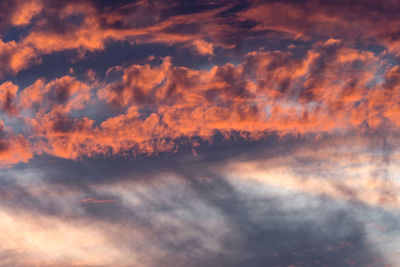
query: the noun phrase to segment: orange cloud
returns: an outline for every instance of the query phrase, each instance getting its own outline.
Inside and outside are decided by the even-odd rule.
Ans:
[[[87,1],[77,2],[65,2],[55,7],[50,3],[48,8],[43,9],[43,2],[38,0],[33,2],[21,2],[18,6],[19,8],[12,20],[15,25],[23,25],[29,23],[30,19],[41,11],[45,12],[40,17],[31,31],[19,41],[0,42],[0,57],[8,58],[0,65],[0,74],[16,73],[40,62],[40,56],[60,51],[73,50],[77,51],[80,57],[84,56],[86,52],[104,50],[107,41],[128,41],[134,43],[158,43],[192,45],[201,55],[208,55],[213,53],[214,44],[199,39],[208,31],[209,25],[215,23],[215,16],[226,7],[215,10],[188,15],[178,15],[168,17],[161,21],[155,20],[149,25],[139,25],[142,18],[140,12],[154,12],[147,15],[156,18],[157,13],[168,7],[158,6],[153,7],[142,2],[113,11],[99,12],[92,3]],[[200,21],[206,22],[199,33],[183,33],[173,28],[180,27],[187,27]],[[82,21],[77,24],[67,20],[72,16],[82,16]],[[115,27],[116,24],[126,25],[123,27]],[[56,25],[64,25],[58,30]],[[52,19],[58,18],[56,24]],[[129,17],[123,14],[130,14]]]
[[[244,20],[257,22],[256,26],[250,30],[254,32],[263,32],[274,31],[289,38],[307,40],[326,38],[339,37],[350,43],[356,42],[365,43],[369,43],[374,42],[385,47],[390,52],[398,54],[399,50],[398,28],[400,24],[400,20],[392,11],[398,9],[398,3],[394,1],[384,2],[380,2],[372,1],[367,4],[361,4],[357,0],[345,5],[339,2],[325,1],[306,1],[303,3],[296,3],[252,1],[252,5],[237,15]]]
[[[213,55],[214,45],[211,43],[201,40],[195,40],[193,43],[194,48],[202,55]]]
[[[44,152],[60,157],[74,159],[98,154],[127,155],[134,153],[152,154],[164,151],[174,151],[180,147],[175,140],[197,137],[210,141],[216,130],[229,138],[231,132],[237,132],[246,138],[258,139],[273,131],[282,135],[333,132],[359,131],[365,123],[372,129],[378,129],[382,123],[389,121],[393,127],[397,127],[398,100],[397,67],[392,67],[385,75],[385,84],[370,85],[383,65],[374,53],[341,47],[340,42],[330,42],[317,46],[305,53],[303,57],[296,56],[290,51],[262,52],[249,52],[242,64],[234,65],[229,63],[206,70],[196,70],[172,65],[169,57],[159,65],[133,65],[123,68],[121,79],[98,87],[96,100],[94,85],[79,81],[69,75],[46,83],[42,78],[18,93],[19,109],[30,114],[24,122],[33,130],[34,150],[39,154]],[[76,117],[76,112],[86,110],[102,100],[122,113],[99,122],[92,118],[80,115]],[[13,88],[12,94],[16,93],[16,87],[7,82],[3,87]]]
[[[2,84],[0,84],[0,105],[1,105],[0,109],[5,112],[9,115],[15,115],[18,111],[17,112],[17,107],[15,102],[18,89],[18,86],[17,86],[11,82],[6,82]]]
[[[28,24],[34,16],[38,14],[43,8],[43,4],[41,0],[32,0],[28,1],[17,1],[17,7],[14,11],[11,20],[13,25],[18,26],[20,26]]]
[[[14,164],[21,162],[26,162],[34,156],[32,152],[31,147],[27,139],[21,134],[17,134],[13,133],[11,129],[5,127],[3,121],[0,121],[0,168],[5,167],[9,167]]]
[[[399,125],[399,82],[398,77],[399,67],[391,65],[373,52],[345,47],[340,39],[329,39],[324,42],[317,43],[299,55],[290,50],[282,51],[252,51],[246,54],[242,62],[236,65],[229,63],[201,70],[174,66],[168,56],[159,65],[137,64],[117,68],[122,72],[121,78],[109,83],[101,83],[93,74],[90,81],[80,81],[70,75],[48,81],[39,79],[31,85],[18,91],[18,87],[10,82],[2,83],[0,100],[4,110],[13,116],[18,109],[28,130],[24,134],[25,138],[32,141],[34,154],[48,153],[59,157],[75,159],[87,156],[147,154],[179,150],[179,140],[185,139],[189,143],[194,137],[210,141],[217,131],[228,139],[232,132],[253,140],[262,138],[272,131],[281,135],[292,134],[361,132],[367,129],[374,131],[384,126],[396,129]],[[96,110],[95,105],[105,105],[105,110]],[[107,116],[110,111],[115,114]]]
[[[328,39],[332,41],[341,39],[343,43],[350,44],[358,43],[367,44],[372,43],[386,48],[388,53],[398,54],[400,45],[397,36],[400,20],[390,11],[398,9],[398,4],[393,2],[375,3],[376,9],[354,3],[344,5],[323,1],[307,1],[303,4],[276,2],[267,3],[260,1],[250,1],[248,7],[237,12],[230,11],[235,3],[219,6],[189,14],[182,14],[170,11],[179,3],[170,6],[157,2],[141,1],[111,9],[100,9],[91,1],[65,1],[56,5],[50,1],[42,0],[34,1],[15,1],[7,18],[11,26],[23,26],[32,23],[32,29],[18,41],[0,42],[0,57],[8,59],[1,62],[0,73],[16,73],[40,62],[41,56],[61,51],[72,50],[77,52],[79,57],[84,57],[87,52],[105,50],[108,42],[115,41],[126,41],[134,45],[140,43],[161,43],[193,48],[200,55],[213,55],[215,47],[234,48],[241,44],[242,40],[252,40],[268,38],[285,38],[291,40],[306,40],[318,42]],[[75,22],[70,20],[74,15],[82,19]],[[225,12],[233,12],[228,16],[224,16]],[[32,20],[36,15],[37,19]]]
[[[31,64],[41,62],[38,56],[33,48],[29,46],[23,46],[18,43],[14,41],[4,42],[0,39],[0,59],[2,59],[0,66],[0,77],[7,73],[17,73],[22,70],[27,68]]]

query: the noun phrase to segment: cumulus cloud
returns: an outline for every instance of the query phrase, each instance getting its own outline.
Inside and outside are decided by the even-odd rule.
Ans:
[[[3,109],[12,115],[21,109],[25,126],[30,129],[24,137],[31,139],[36,154],[47,153],[71,159],[97,155],[121,155],[150,154],[180,150],[179,140],[185,139],[189,142],[195,138],[211,141],[217,132],[229,138],[236,133],[251,140],[263,138],[273,131],[280,135],[330,133],[344,134],[354,131],[361,133],[373,132],[383,127],[388,127],[394,130],[398,128],[398,87],[397,78],[398,66],[393,66],[372,52],[345,47],[338,41],[332,42],[328,40],[298,55],[291,51],[254,51],[247,53],[243,61],[236,65],[229,63],[202,70],[173,65],[169,57],[164,58],[160,64],[135,64],[119,67],[121,75],[115,80],[107,83],[97,80],[80,81],[70,75],[47,81],[40,79],[18,92],[18,87],[10,82],[3,83]],[[117,110],[118,114],[106,117],[99,121],[96,116],[88,117],[83,114],[99,103],[107,104],[109,110]]]

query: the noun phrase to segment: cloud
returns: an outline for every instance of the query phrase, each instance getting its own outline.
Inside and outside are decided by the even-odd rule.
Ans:
[[[6,82],[0,85],[0,96],[1,110],[11,116],[16,114],[17,113],[18,113],[17,107],[15,102],[18,89],[18,86],[17,86],[11,82]]]
[[[373,217],[373,209],[357,204],[344,205],[328,197],[314,196],[286,190],[284,186],[272,187],[264,183],[246,180],[247,172],[236,172],[236,177],[226,176],[225,160],[214,162],[206,157],[199,159],[194,156],[191,160],[180,158],[174,161],[152,159],[144,162],[98,160],[74,163],[55,159],[52,165],[47,164],[48,159],[38,165],[32,165],[27,169],[13,169],[2,180],[4,194],[0,213],[2,226],[9,233],[4,237],[3,250],[9,260],[9,264],[46,266],[51,264],[85,266],[104,266],[108,265],[127,266],[138,263],[144,266],[172,265],[177,266],[217,266],[228,264],[235,266],[289,265],[293,264],[314,265],[348,265],[350,261],[362,265],[370,264],[378,266],[386,263],[382,254],[371,245],[364,223],[359,220],[362,214],[378,224],[383,222]],[[281,159],[268,152],[264,150],[263,159],[274,164]],[[29,179],[24,178],[26,171],[36,173]],[[4,180],[10,175],[14,176],[7,185]],[[251,160],[253,153],[247,150],[246,157]],[[22,254],[30,256],[28,261],[21,258]],[[66,179],[57,180],[63,174]],[[76,236],[85,237],[83,242]],[[281,180],[286,180],[287,176],[281,176]],[[264,175],[258,175],[261,182]]]
[[[4,42],[0,39],[0,57],[2,60],[0,67],[0,77],[4,77],[4,75],[11,72],[15,74],[22,70],[27,68],[29,64],[41,62],[39,58],[32,47],[26,46],[22,46],[18,44],[14,41]]]
[[[366,134],[387,127],[393,131],[398,128],[398,83],[397,76],[398,68],[372,52],[346,47],[339,40],[322,42],[298,54],[292,51],[250,51],[240,64],[225,63],[203,70],[173,65],[171,57],[166,57],[159,63],[132,64],[118,67],[120,74],[116,73],[116,79],[107,83],[97,78],[81,81],[69,75],[50,80],[38,79],[31,85],[18,91],[18,87],[10,82],[3,83],[3,109],[13,116],[20,110],[25,131],[21,134],[32,142],[32,153],[39,155],[45,153],[71,159],[101,155],[124,155],[128,156],[149,155],[180,150],[182,139],[196,147],[196,137],[211,143],[216,134],[223,134],[227,140],[237,133],[248,140],[258,140],[274,132],[280,135],[303,135],[323,133],[343,135],[351,131]],[[105,110],[99,110],[94,107],[105,104]]]
[[[393,53],[398,54],[398,41],[396,37],[397,29],[399,22],[394,11],[398,7],[398,3],[394,2],[379,3],[374,1],[362,2],[364,1],[355,1],[345,4],[333,1],[305,1],[298,3],[291,1],[282,1],[267,3],[260,1],[252,1],[253,4],[247,9],[242,11],[238,16],[257,23],[251,30],[255,32],[266,32],[271,31],[279,33],[286,37],[291,39],[318,40],[329,37],[336,37],[341,38],[350,43],[354,42],[362,44],[372,43],[384,46],[388,50]]]
[[[28,24],[33,16],[41,12],[40,16],[32,23],[32,30],[18,41],[0,42],[0,56],[8,60],[3,60],[0,69],[0,74],[4,75],[10,73],[14,74],[31,66],[40,63],[41,56],[62,51],[76,51],[79,58],[83,58],[89,52],[101,51],[105,50],[107,42],[127,41],[133,44],[144,43],[151,43],[180,44],[184,46],[193,45],[200,54],[204,55],[213,53],[213,44],[200,39],[212,27],[213,35],[218,35],[222,26],[215,27],[217,13],[227,9],[218,5],[210,5],[211,9],[207,9],[201,6],[197,8],[201,11],[191,14],[176,14],[172,9],[161,2],[140,1],[136,3],[116,5],[116,9],[109,9],[96,5],[91,1],[67,1],[60,3],[54,3],[49,1],[15,3],[15,8],[19,10],[18,15],[12,18],[16,26]],[[199,28],[199,34],[188,29],[193,27]],[[205,25],[199,24],[200,20],[207,23]],[[46,9],[42,9],[42,5],[46,5]],[[182,30],[187,27],[188,31]]]
[[[5,266],[318,266],[373,266],[398,265],[399,221],[398,137],[400,108],[398,18],[398,2],[354,1],[346,3],[335,1],[157,1],[92,1],[6,0],[0,2],[0,225],[4,233],[0,239],[0,262]]]
[[[43,4],[41,0],[36,0],[32,1],[21,1],[17,4],[18,8],[18,10],[16,10],[12,16],[11,21],[13,25],[18,26],[22,26],[27,24],[30,23],[31,19],[40,12],[43,8]]]
[[[371,2],[366,5],[358,1],[342,5],[336,2],[316,1],[306,1],[302,4],[289,1],[284,1],[267,3],[256,1],[229,3],[224,2],[218,3],[176,2],[167,4],[161,1],[116,2],[112,7],[105,4],[97,4],[92,1],[64,1],[60,4],[45,0],[41,1],[17,1],[10,5],[11,12],[4,11],[4,28],[29,25],[31,29],[16,40],[2,41],[0,48],[0,55],[8,60],[3,60],[0,70],[3,75],[10,73],[14,74],[31,66],[40,63],[43,56],[63,51],[75,51],[81,60],[90,52],[106,51],[108,44],[115,42],[127,42],[132,45],[145,43],[150,44],[160,43],[180,47],[192,47],[199,55],[213,55],[215,49],[226,50],[240,48],[253,41],[261,44],[268,40],[281,40],[321,42],[327,39],[338,38],[348,45],[377,45],[396,55],[398,51],[397,29],[399,22],[393,11],[399,6],[395,3],[379,3]]]
[[[21,134],[16,134],[10,129],[5,127],[3,121],[0,121],[0,167],[5,168],[3,167],[8,167],[19,162],[26,162],[32,158],[33,154],[31,150],[30,145],[27,139]]]
[[[30,1],[22,0],[12,1],[6,0],[1,2],[1,6],[0,19],[1,17],[0,28],[0,36],[10,27],[16,26],[20,27],[30,23],[33,17],[35,17],[43,8],[43,2],[40,0],[36,0]]]
[[[202,40],[195,40],[193,43],[194,48],[202,55],[213,55],[213,52],[214,48],[213,44]]]

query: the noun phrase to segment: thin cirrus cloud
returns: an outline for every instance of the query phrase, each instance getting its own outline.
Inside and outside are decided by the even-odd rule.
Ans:
[[[400,110],[399,19],[396,1],[247,1],[91,1],[5,0],[0,3],[0,202],[0,266],[353,266],[398,266],[399,179],[398,175]]]

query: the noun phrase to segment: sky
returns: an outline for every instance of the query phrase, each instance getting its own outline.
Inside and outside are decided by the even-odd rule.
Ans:
[[[255,267],[360,266],[383,267],[400,266],[400,3],[395,0],[238,0],[234,1],[220,0],[0,0],[0,267],[107,267],[206,267]]]

